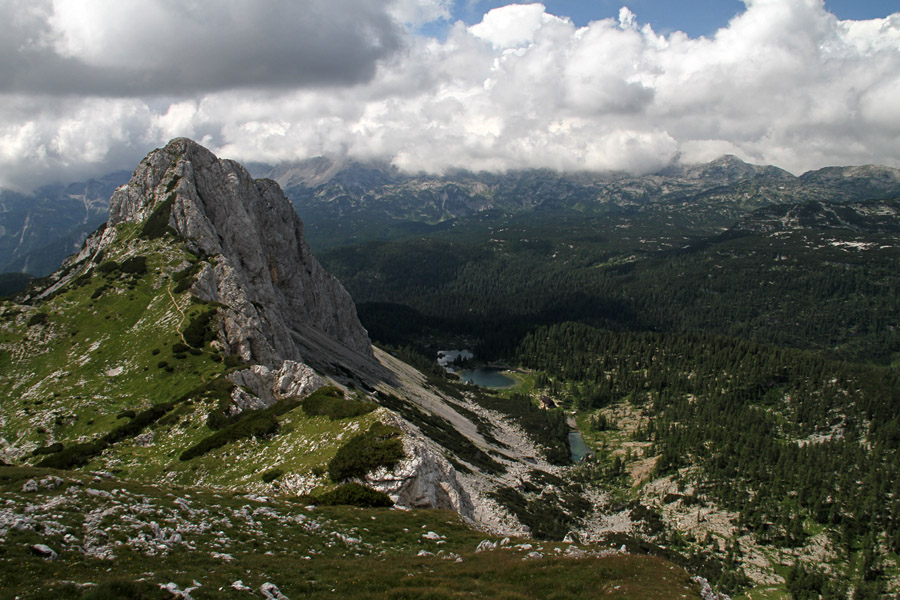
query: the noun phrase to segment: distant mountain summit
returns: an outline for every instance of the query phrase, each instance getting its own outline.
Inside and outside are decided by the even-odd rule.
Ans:
[[[253,176],[276,181],[304,220],[306,241],[318,250],[359,241],[388,239],[396,235],[425,233],[455,220],[495,213],[510,217],[535,211],[589,215],[627,213],[704,236],[721,232],[749,213],[764,206],[809,201],[839,203],[900,197],[900,170],[879,166],[828,167],[796,176],[778,167],[753,165],[729,154],[706,164],[673,164],[655,173],[637,176],[622,172],[557,172],[546,168],[498,173],[457,170],[443,174],[405,173],[385,162],[318,157],[274,165],[252,164],[249,169]],[[103,220],[112,188],[126,180],[119,173],[92,182],[44,188],[28,196],[0,190],[0,271],[20,271],[40,276],[50,273]]]

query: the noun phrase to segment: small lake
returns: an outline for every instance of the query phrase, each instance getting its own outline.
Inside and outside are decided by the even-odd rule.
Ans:
[[[471,383],[482,387],[493,388],[504,388],[513,387],[517,383],[514,379],[502,374],[500,369],[490,368],[480,368],[476,369],[458,372],[462,382]]]
[[[579,462],[590,452],[583,439],[580,432],[574,430],[569,432],[568,437],[572,461],[575,463]]]

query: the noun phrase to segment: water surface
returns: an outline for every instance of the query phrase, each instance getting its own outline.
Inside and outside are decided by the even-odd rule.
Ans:
[[[471,370],[458,372],[462,382],[472,383],[481,387],[494,388],[507,388],[516,385],[516,381],[508,376],[502,374],[500,369],[492,368],[479,368]]]
[[[573,430],[569,432],[568,437],[572,461],[576,463],[580,462],[589,451],[579,431]]]

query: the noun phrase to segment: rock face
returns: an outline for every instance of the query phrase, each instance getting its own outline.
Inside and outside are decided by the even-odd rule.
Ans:
[[[372,356],[370,341],[356,314],[355,305],[340,283],[324,270],[312,254],[304,238],[302,223],[276,183],[270,180],[254,180],[243,167],[231,160],[220,160],[209,151],[191,140],[180,138],[149,154],[137,167],[130,181],[111,197],[109,225],[144,221],[156,211],[170,211],[168,225],[188,240],[196,250],[215,258],[200,274],[193,290],[199,298],[224,305],[222,322],[225,342],[230,351],[249,361],[280,369],[284,360],[304,361],[305,355],[320,347],[319,340],[328,337],[364,360]]]
[[[400,419],[394,419],[393,425],[400,427],[404,432],[404,451],[407,458],[392,470],[381,468],[366,475],[365,484],[389,495],[396,505],[411,508],[436,508],[452,510],[471,521],[475,520],[474,507],[470,495],[457,479],[455,469],[432,443],[412,429],[409,425]]]

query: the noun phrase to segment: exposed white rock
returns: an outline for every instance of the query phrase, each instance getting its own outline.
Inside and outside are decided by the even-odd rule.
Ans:
[[[168,224],[204,254],[217,258],[202,271],[192,291],[203,299],[221,303],[222,331],[229,350],[250,361],[278,368],[284,360],[302,361],[309,346],[303,341],[324,334],[364,358],[371,357],[371,344],[357,317],[353,301],[340,284],[314,258],[304,238],[302,222],[276,183],[270,180],[255,180],[235,161],[221,160],[193,141],[179,137],[163,148],[153,151],[139,164],[128,184],[117,189],[110,202],[110,226],[143,220],[168,199],[173,203]],[[315,356],[316,361],[328,358]]]
[[[406,458],[391,470],[382,467],[368,474],[365,483],[374,489],[388,494],[396,505],[409,508],[440,508],[453,510],[471,521],[474,517],[474,508],[469,494],[457,479],[455,469],[431,441],[426,438],[407,422],[394,418],[392,422],[404,432],[403,444]]]
[[[291,360],[285,360],[277,370],[261,365],[256,365],[230,374],[229,379],[238,386],[232,396],[236,405],[242,409],[267,407],[284,398],[308,395],[323,385],[324,381],[308,365]],[[252,393],[250,394],[241,389],[245,388]]]
[[[260,586],[260,591],[267,600],[289,600],[288,597],[281,593],[277,586],[274,583],[266,582]]]
[[[31,547],[31,552],[46,559],[51,560],[57,559],[58,555],[55,551],[48,546],[44,544],[33,544]]]

